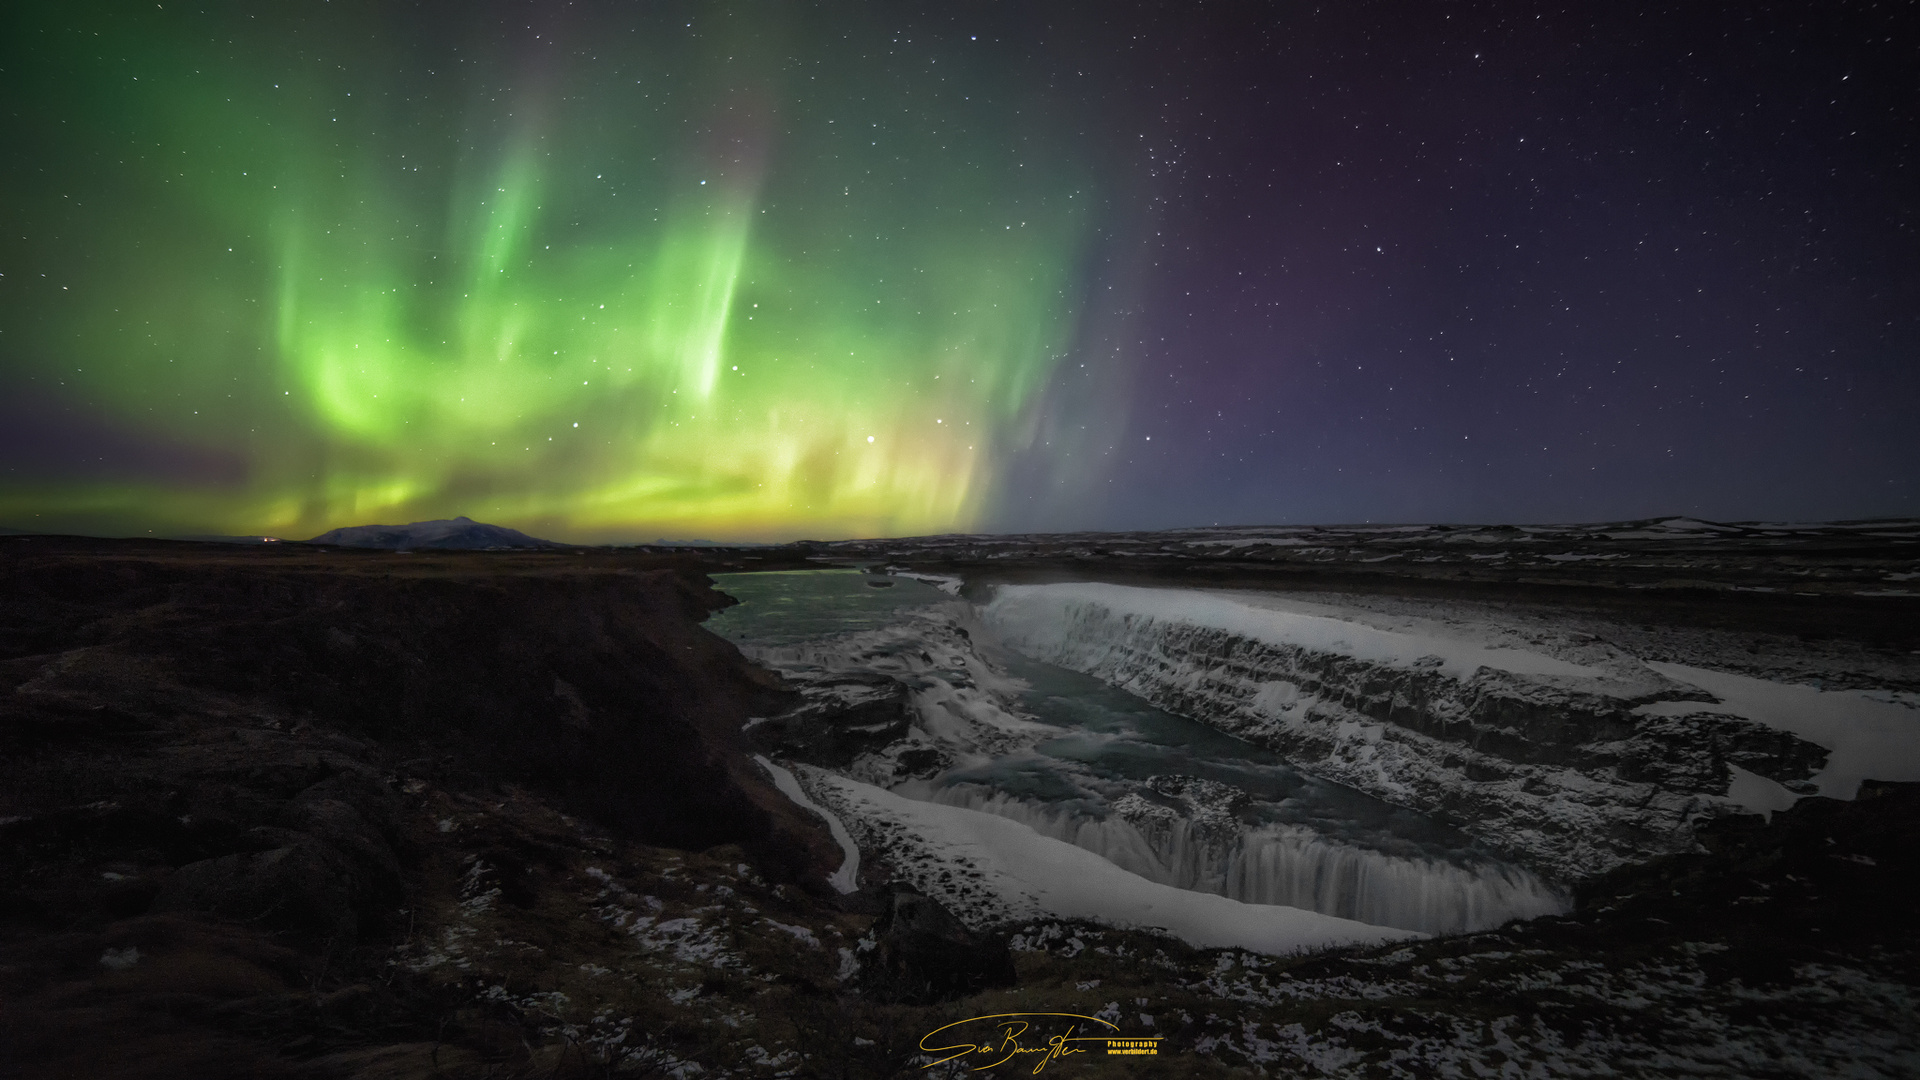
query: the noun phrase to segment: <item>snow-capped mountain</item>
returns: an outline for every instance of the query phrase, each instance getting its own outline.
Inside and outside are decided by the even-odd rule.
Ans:
[[[311,539],[307,543],[394,550],[421,549],[487,550],[525,548],[548,548],[560,546],[553,542],[532,537],[513,529],[474,521],[464,516],[456,518],[417,522],[404,525],[368,525],[338,528]]]

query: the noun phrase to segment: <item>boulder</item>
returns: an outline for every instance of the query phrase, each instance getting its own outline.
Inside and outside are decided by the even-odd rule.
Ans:
[[[187,864],[171,873],[152,906],[154,912],[201,912],[259,925],[307,940],[353,939],[358,933],[358,919],[353,906],[351,872],[323,843],[307,841],[263,851],[237,853]]]
[[[925,1005],[963,997],[988,989],[1015,985],[1016,975],[1006,939],[971,931],[939,903],[903,884],[889,885],[881,899],[881,913],[873,929],[873,945],[864,958],[860,982],[866,993],[885,1001],[913,1005]]]

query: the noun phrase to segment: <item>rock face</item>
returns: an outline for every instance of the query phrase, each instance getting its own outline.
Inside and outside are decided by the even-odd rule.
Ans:
[[[582,565],[578,557],[554,555],[417,558],[256,549],[256,553],[178,562],[161,557],[16,560],[0,602],[5,694],[0,734],[17,770],[46,755],[138,753],[139,784],[115,782],[106,771],[135,761],[99,759],[67,795],[76,802],[109,800],[159,819],[187,817],[207,858],[303,847],[312,836],[340,852],[320,861],[355,867],[357,898],[388,872],[381,822],[391,814],[369,785],[390,787],[393,775],[462,771],[555,793],[567,806],[629,836],[684,847],[745,843],[783,880],[838,865],[838,848],[769,784],[745,755],[739,729],[747,713],[783,709],[793,697],[696,623],[723,599],[666,570]],[[222,880],[255,879],[269,870],[254,858],[201,871]],[[254,791],[235,805],[195,806],[200,790]],[[302,728],[324,735],[321,753],[291,735]],[[210,821],[232,831],[215,844]],[[303,863],[289,853],[271,865]]]
[[[871,947],[865,948],[861,979],[864,989],[881,1000],[916,1005],[925,1005],[971,995],[987,989],[1014,985],[1016,980],[1012,959],[1005,939],[971,931],[936,901],[907,886],[895,884],[883,893],[881,914],[874,927]]]
[[[505,527],[476,522],[462,516],[457,518],[417,522],[404,525],[371,525],[336,528],[307,542],[313,544],[392,550],[432,549],[459,550],[493,550],[553,548],[559,545]]]
[[[365,1026],[391,1041],[415,1040],[441,989],[409,989],[405,975],[471,942],[465,923],[601,890],[615,844],[726,853],[729,882],[759,881],[758,905],[825,903],[841,852],[821,824],[781,795],[750,760],[740,729],[748,714],[783,711],[796,698],[698,623],[723,601],[693,568],[658,555],[525,553],[406,556],[281,545],[249,547],[8,537],[0,566],[0,911],[0,1072],[23,1075],[350,1075],[358,1068],[297,1069],[280,1059],[276,1041]],[[498,935],[542,942],[580,921],[577,914]],[[492,1045],[471,1013],[463,1023],[468,1045]],[[66,989],[102,979],[79,1010]],[[340,992],[321,1019],[318,985]],[[257,1026],[235,1036],[224,1016]]]
[[[908,735],[914,715],[910,692],[904,684],[884,674],[865,672],[810,673],[790,680],[807,694],[803,705],[757,724],[750,731],[756,744],[789,759],[826,767],[844,768],[862,755],[885,749]]]
[[[1708,712],[1645,716],[1641,706],[1707,696],[1634,663],[1576,664],[1549,656],[1247,607],[1204,594],[1095,585],[1005,587],[985,609],[985,618],[1019,651],[1102,679],[1163,707],[1273,749],[1312,772],[1449,821],[1484,843],[1560,880],[1579,880],[1664,853],[1688,850],[1700,825],[1726,813],[1731,763],[1785,785],[1801,784],[1826,760],[1824,749],[1749,720]]]
[[[401,905],[404,891],[400,861],[393,848],[399,837],[400,797],[370,770],[349,769],[304,789],[284,806],[280,826],[262,825],[246,830],[236,839],[253,849],[187,863],[165,875],[150,909],[154,912],[204,912],[258,926],[303,942],[335,947],[356,943],[364,933],[377,933],[392,911]]]

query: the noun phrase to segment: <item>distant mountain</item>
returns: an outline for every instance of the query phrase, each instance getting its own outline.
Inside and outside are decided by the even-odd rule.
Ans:
[[[471,550],[560,547],[557,543],[532,537],[513,529],[476,522],[462,515],[453,519],[417,522],[404,525],[371,525],[337,528],[312,539],[307,543],[394,550],[425,548]]]

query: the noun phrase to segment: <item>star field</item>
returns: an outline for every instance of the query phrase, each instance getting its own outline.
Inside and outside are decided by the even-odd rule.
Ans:
[[[313,534],[338,525],[467,515],[565,539],[784,538],[1002,529],[1135,528],[1232,522],[1589,520],[1672,513],[1724,518],[1833,518],[1914,513],[1920,454],[1910,433],[1920,396],[1912,4],[1702,4],[1666,11],[1514,4],[899,5],[895,4],[290,4],[259,8],[66,4],[5,15],[6,231],[0,252],[0,525],[94,532]]]

